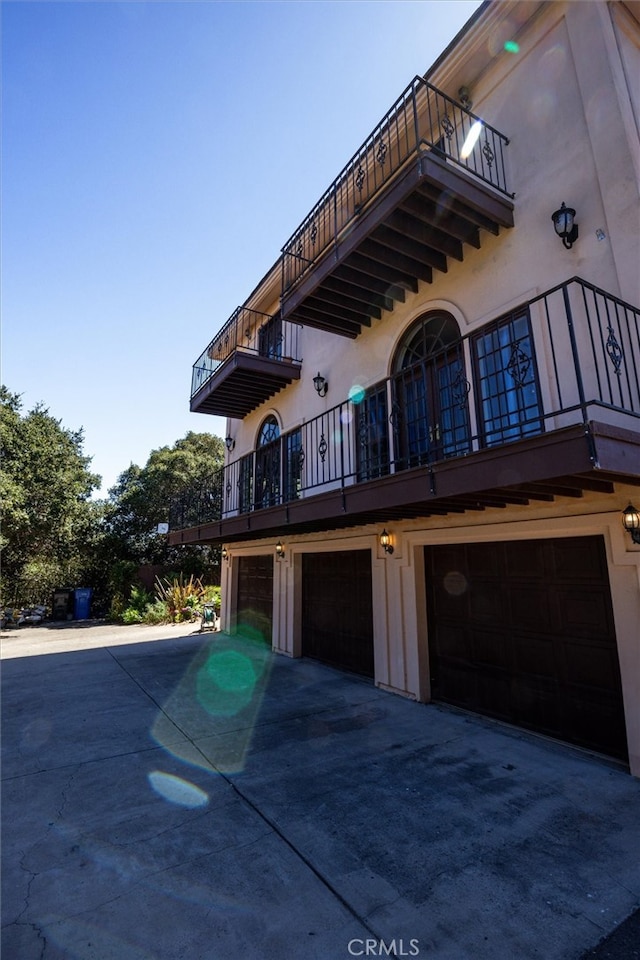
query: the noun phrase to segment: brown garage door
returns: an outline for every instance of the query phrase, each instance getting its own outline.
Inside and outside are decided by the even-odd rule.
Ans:
[[[257,556],[242,556],[238,558],[238,586],[236,623],[238,632],[263,640],[270,645],[272,641],[273,604],[273,555],[259,555]]]
[[[604,544],[601,536],[560,539],[425,547],[432,697],[626,760],[627,752],[619,668]]]
[[[303,555],[302,607],[302,654],[367,677],[374,677],[371,553],[367,550]]]

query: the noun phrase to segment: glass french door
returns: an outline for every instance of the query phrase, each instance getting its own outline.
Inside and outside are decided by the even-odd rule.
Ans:
[[[462,344],[459,340],[452,345],[428,354],[420,360],[402,368],[396,375],[393,382],[393,402],[391,418],[394,428],[394,445],[396,462],[400,470],[469,452],[470,444],[468,401],[469,383],[466,378]]]

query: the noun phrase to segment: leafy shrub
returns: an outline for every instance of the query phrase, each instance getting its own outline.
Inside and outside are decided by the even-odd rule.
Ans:
[[[121,619],[123,623],[128,625],[142,623],[143,621],[143,614],[132,607],[129,607],[123,611]]]
[[[171,619],[166,602],[161,600],[156,599],[153,603],[147,605],[144,615],[144,623],[154,625],[171,622]]]
[[[203,602],[209,602],[214,603],[217,611],[220,612],[221,602],[221,586],[204,586],[204,595]]]
[[[123,617],[125,606],[123,598],[120,593],[116,593],[112,598],[109,613],[109,619],[116,622],[121,622]]]
[[[117,608],[115,602],[116,598],[112,601],[111,608],[111,618],[117,620],[129,625],[137,623],[143,623],[147,608],[153,599],[150,593],[140,586],[133,585],[130,589],[130,595],[126,607],[121,598]]]
[[[172,580],[156,578],[156,599],[166,604],[170,621],[175,623],[194,620],[201,607],[204,596],[204,589],[200,580],[191,576],[189,581],[185,582],[182,573],[180,576]]]
[[[138,586],[132,586],[130,592],[129,607],[137,611],[142,614],[153,600],[152,596],[144,587]]]

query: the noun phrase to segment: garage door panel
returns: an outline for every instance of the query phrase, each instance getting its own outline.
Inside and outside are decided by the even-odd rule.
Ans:
[[[500,557],[486,549],[486,544],[482,543],[476,544],[466,544],[466,555],[464,567],[473,578],[500,576]],[[452,550],[449,561],[454,569],[460,569],[460,555],[457,547]]]
[[[560,674],[561,680],[566,684],[577,684],[597,690],[607,691],[615,689],[619,679],[619,670],[618,661],[613,651],[601,645],[595,645],[583,640],[575,640],[568,638],[564,646],[564,654]]]
[[[473,709],[478,697],[476,671],[470,666],[458,661],[449,661],[442,659],[439,664],[437,679],[438,689],[442,691],[442,699],[462,707]]]
[[[509,593],[508,600],[510,607],[509,623],[517,624],[524,630],[528,629],[535,633],[542,632],[551,632],[554,615],[552,598],[543,583],[537,584],[517,581],[517,588]]]
[[[603,537],[577,537],[531,541],[447,545],[424,548],[432,697],[627,760],[627,752],[619,665]],[[468,603],[454,603],[443,588],[443,578],[452,568],[467,585]]]
[[[504,555],[505,561],[512,575],[517,578],[524,578],[529,582],[537,580],[543,583],[547,577],[547,572],[545,568],[545,554],[540,541],[514,541],[504,543]],[[499,552],[494,555],[497,563]]]
[[[236,619],[236,627],[239,632],[271,644],[272,640],[273,605],[273,557],[270,555],[238,556],[238,569]]]
[[[442,622],[438,627],[438,649],[441,657],[445,658],[448,657],[458,660],[465,660],[469,654],[470,646],[468,631],[464,626]]]
[[[589,746],[594,739],[599,742],[601,752],[618,757],[620,741],[625,739],[624,724],[614,697],[588,697],[582,692],[582,696],[573,700],[571,709],[565,709],[564,723],[574,742]]]
[[[578,588],[557,588],[559,620],[562,632],[569,636],[574,635],[597,638],[609,636],[612,630],[612,620],[610,612],[610,600],[608,595],[594,586],[589,590],[582,590]]]
[[[460,573],[448,573],[438,579],[437,589],[438,593],[438,604],[444,618],[450,615],[452,619],[458,620],[464,611],[465,618],[469,616],[469,591],[467,578]]]
[[[512,649],[507,636],[501,633],[475,629],[472,634],[472,661],[478,665],[509,670],[511,663]]]
[[[504,671],[481,670],[476,672],[476,686],[478,701],[480,708],[479,712],[489,713],[498,719],[508,721],[512,713],[512,681],[510,676]]]
[[[374,677],[371,554],[369,550],[303,554],[302,561],[302,654],[367,677]]]
[[[553,569],[553,577],[558,580],[569,583],[587,582],[591,583],[608,579],[605,551],[585,549],[580,540],[590,540],[594,538],[566,538],[552,541],[553,545],[552,555]]]
[[[504,616],[503,609],[506,605],[506,600],[501,583],[494,580],[489,580],[484,577],[473,579],[473,584],[469,590],[469,616],[475,622],[484,622],[494,623],[497,610],[502,620]]]
[[[556,678],[559,672],[558,655],[557,647],[552,637],[524,635],[514,635],[513,640],[514,658],[513,662],[515,674],[524,674],[532,677],[551,678]]]
[[[558,730],[562,723],[561,708],[555,683],[551,681],[545,682],[545,678],[529,678],[525,679],[515,679],[512,686],[512,704],[516,721],[520,725],[528,729],[552,735]]]

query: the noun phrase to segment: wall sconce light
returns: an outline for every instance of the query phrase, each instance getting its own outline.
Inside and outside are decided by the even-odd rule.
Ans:
[[[328,389],[328,383],[326,379],[319,373],[313,378],[314,387],[319,396],[323,397],[326,396]]]
[[[221,555],[222,559],[227,562],[229,561],[229,553],[226,547],[224,545],[222,548]]]
[[[622,519],[623,527],[631,536],[633,542],[640,545],[640,514],[636,508],[630,504],[623,512]]]
[[[284,546],[281,541],[278,541],[275,546],[276,556],[276,560],[282,560],[284,557],[285,550]]]
[[[578,225],[573,221],[576,214],[575,209],[566,207],[563,201],[560,209],[555,211],[552,215],[552,219],[557,235],[561,238],[566,249],[570,249],[575,241],[578,237]]]
[[[380,536],[380,544],[386,554],[393,554],[394,548],[391,542],[391,537],[389,533],[384,528]]]
[[[225,444],[228,451],[230,452],[234,449],[235,445],[235,440],[229,434],[225,439]]]
[[[472,101],[471,101],[469,88],[465,86],[461,86],[459,89],[458,94],[459,101],[463,108],[467,110],[471,110],[472,106]]]

